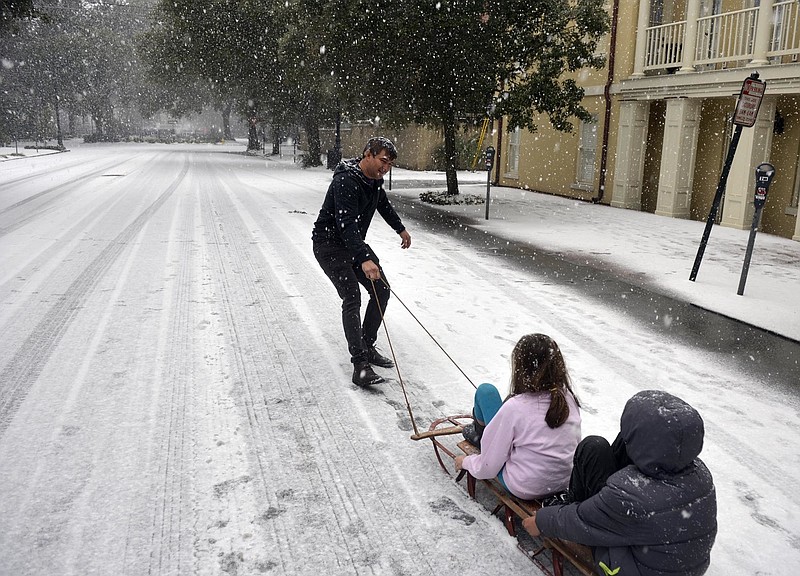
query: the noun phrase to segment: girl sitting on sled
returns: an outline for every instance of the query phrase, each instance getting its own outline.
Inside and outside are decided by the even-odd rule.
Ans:
[[[531,334],[522,337],[515,346],[511,360],[512,373],[509,396],[503,402],[496,387],[485,382],[476,389],[473,413],[474,423],[465,427],[463,434],[468,441],[481,449],[480,454],[456,457],[455,464],[457,470],[464,469],[477,479],[488,479],[496,477],[505,488],[514,495],[525,500],[540,499],[559,494],[568,489],[574,453],[581,438],[580,405],[573,392],[564,359],[556,342],[544,334]]]

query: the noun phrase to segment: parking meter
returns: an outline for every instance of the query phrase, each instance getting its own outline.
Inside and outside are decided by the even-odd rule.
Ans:
[[[755,168],[756,182],[754,205],[757,211],[763,208],[771,181],[775,174],[775,170],[774,166],[768,163],[763,163]]]
[[[495,154],[495,150],[492,146],[488,146],[485,151],[485,166],[487,171],[491,171],[493,167],[494,160]]]
[[[775,167],[769,163],[763,163],[755,168],[755,181],[756,179],[754,202],[755,210],[746,252],[737,295],[743,295],[753,249],[756,234],[760,219],[761,211],[765,204],[769,186],[775,174]]]
[[[485,214],[485,219],[489,220],[490,187],[491,177],[491,171],[493,167],[495,155],[495,150],[492,146],[488,146],[485,151],[485,165],[487,172],[487,187],[486,191]]]

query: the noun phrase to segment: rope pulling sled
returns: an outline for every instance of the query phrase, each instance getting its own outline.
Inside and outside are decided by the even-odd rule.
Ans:
[[[464,426],[472,422],[472,414],[459,414],[441,417],[432,421],[427,430],[420,432],[417,425],[388,330],[383,311],[378,301],[375,280],[371,280],[373,292],[377,303],[388,344],[413,430],[411,439],[417,441],[430,439],[439,464],[448,476],[452,475],[442,456],[444,454],[454,461],[457,455],[448,445],[442,442],[442,438],[459,434],[463,431]],[[565,559],[583,576],[592,576],[596,574],[591,551],[588,547],[575,543],[555,538],[541,537],[541,544],[536,550],[528,551],[517,545],[536,566],[549,576],[563,576]],[[533,515],[543,504],[538,500],[522,500],[504,489],[495,479],[480,481],[498,501],[491,515],[503,513],[502,520],[508,532],[512,537],[516,537],[515,517],[523,520]],[[473,387],[478,388],[475,384],[459,366],[382,277],[382,282],[437,346]],[[467,493],[475,500],[477,480],[463,468],[454,479],[457,483],[467,476]],[[477,454],[480,450],[465,440],[456,443],[456,447],[466,455]],[[550,563],[545,562],[543,552],[550,550]]]

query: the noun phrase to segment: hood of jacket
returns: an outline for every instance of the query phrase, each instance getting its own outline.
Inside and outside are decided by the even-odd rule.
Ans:
[[[704,426],[702,418],[694,408],[679,398],[663,391],[655,390],[646,390],[636,394],[626,404],[621,419],[621,431],[629,457],[642,472],[652,477],[661,478],[678,473],[689,467],[702,450],[704,434]]]
[[[368,178],[362,171],[359,166],[360,158],[341,160],[334,170],[334,177],[347,171],[351,175],[358,179],[361,184],[367,187],[372,187],[376,181],[379,188],[383,183],[383,179],[373,180]]]

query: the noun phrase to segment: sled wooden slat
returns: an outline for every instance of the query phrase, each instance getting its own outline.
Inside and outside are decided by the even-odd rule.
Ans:
[[[556,555],[567,561],[579,571],[583,576],[595,576],[594,563],[590,548],[576,543],[559,539],[545,538],[545,546],[551,549],[551,554],[553,558],[554,576],[562,576],[563,572],[563,560],[558,560],[558,569],[556,569]]]
[[[462,432],[463,428],[462,426],[453,426],[445,428],[439,428],[418,433],[411,436],[411,440],[418,440],[430,438],[438,436],[447,435],[451,435],[458,434]]]
[[[584,576],[595,576],[594,563],[590,548],[573,542],[558,539],[543,537],[543,546],[528,556],[545,572],[553,576],[563,576],[563,565],[564,559],[568,562]],[[502,511],[504,525],[511,536],[516,536],[514,521],[515,516],[522,520],[531,516],[541,508],[541,502],[534,500],[522,500],[511,494],[494,479],[480,481],[494,496],[499,502],[493,513]],[[463,440],[457,444],[458,448],[467,455],[478,454],[479,450],[467,441]],[[467,473],[467,491],[471,497],[475,498],[477,481],[471,474]],[[546,566],[541,557],[544,550],[550,550],[551,566]]]

